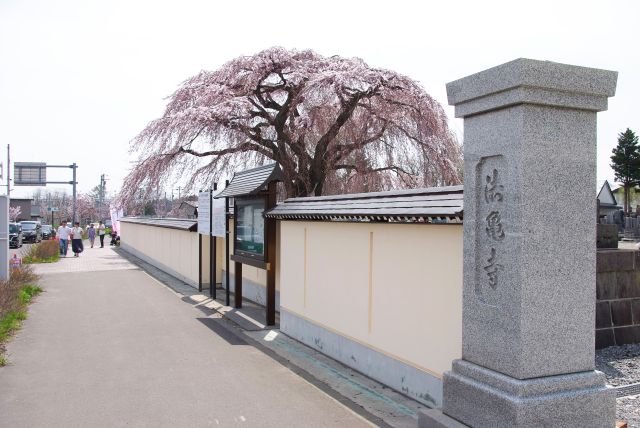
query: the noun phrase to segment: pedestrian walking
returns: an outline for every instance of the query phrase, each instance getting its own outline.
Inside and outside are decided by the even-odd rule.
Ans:
[[[100,248],[104,248],[104,240],[106,232],[106,228],[102,221],[100,221],[99,224],[98,229],[98,233],[100,241]]]
[[[96,234],[96,230],[93,224],[94,223],[91,223],[88,228],[87,232],[91,247],[92,249],[94,246],[94,245]]]
[[[60,255],[66,257],[68,248],[68,242],[71,230],[67,225],[67,221],[62,221],[62,223],[57,230],[57,236],[59,240],[60,251]]]
[[[71,231],[72,246],[72,250],[74,254],[74,257],[79,257],[79,255],[83,250],[83,245],[82,236],[83,230],[80,226],[80,222],[76,222],[73,227]]]

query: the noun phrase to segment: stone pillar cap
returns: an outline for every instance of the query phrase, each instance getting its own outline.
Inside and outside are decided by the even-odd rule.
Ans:
[[[617,72],[544,61],[521,58],[446,84],[449,105],[455,105],[455,117],[464,117],[519,104],[531,104],[594,111],[603,111],[607,109],[607,98],[615,95]]]

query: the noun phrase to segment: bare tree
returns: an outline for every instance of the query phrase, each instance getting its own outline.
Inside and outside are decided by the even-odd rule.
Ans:
[[[121,196],[123,202],[139,198],[141,190],[149,195],[178,177],[189,177],[187,186],[218,179],[221,174],[273,161],[282,165],[287,196],[302,196],[364,190],[381,190],[386,188],[454,184],[460,181],[460,147],[448,126],[446,116],[440,104],[428,95],[416,81],[392,71],[372,68],[358,58],[324,57],[313,52],[271,48],[252,56],[235,58],[214,72],[203,71],[188,80],[170,97],[164,116],[150,123],[132,142],[132,151],[138,152],[139,160],[126,179]]]

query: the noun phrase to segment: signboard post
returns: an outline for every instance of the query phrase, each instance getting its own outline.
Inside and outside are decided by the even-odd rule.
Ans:
[[[225,233],[224,237],[225,241],[225,293],[226,291],[225,304],[226,306],[230,306],[230,282],[229,265],[230,243],[229,218],[229,213],[230,205],[229,198],[225,196],[224,200],[225,222]],[[225,190],[229,185],[229,180],[225,180]]]
[[[77,164],[65,165],[48,165],[43,162],[14,162],[14,185],[19,186],[45,186],[48,184],[72,184],[72,194],[73,198],[72,205],[72,222],[75,223],[76,219],[76,211],[77,195],[76,188],[77,182],[76,178],[77,172]],[[46,168],[72,168],[72,181],[47,181],[46,176]]]
[[[216,295],[216,286],[215,282],[216,278],[216,268],[215,239],[212,235],[213,211],[213,192],[211,189],[209,195],[210,196],[209,201],[209,250],[210,284],[210,295],[215,301]],[[214,183],[213,186],[213,190],[216,190],[218,184]]]
[[[0,279],[5,281],[9,279],[9,205],[9,197],[3,194],[0,198]]]
[[[48,208],[47,206],[47,211],[50,212],[51,212],[51,225],[53,228],[54,222],[54,212],[60,211],[58,207],[53,207],[49,206]]]
[[[210,294],[214,299],[216,294],[215,290],[217,267],[217,241],[216,237],[225,237],[226,233],[226,218],[225,201],[221,199],[213,199],[213,194],[217,187],[217,183],[213,183],[213,190],[199,192],[198,197],[198,215],[197,220],[198,224],[200,261],[199,274],[199,291],[202,291],[202,236],[205,235],[209,236],[209,260],[211,268],[209,276],[210,284]]]
[[[274,220],[264,218],[264,212],[276,205],[276,183],[284,178],[282,171],[277,163],[273,163],[234,174],[232,181],[216,198],[234,198],[234,244],[233,255],[228,255],[229,259],[234,262],[235,291],[234,300],[234,307],[242,308],[242,265],[246,264],[267,271],[266,292],[266,325],[275,325],[276,303],[275,264],[276,248],[276,224]]]
[[[198,225],[199,257],[199,281],[198,288],[199,292],[202,292],[202,235],[209,235],[210,227],[209,221],[210,201],[211,195],[209,191],[200,191],[198,195],[197,220]]]

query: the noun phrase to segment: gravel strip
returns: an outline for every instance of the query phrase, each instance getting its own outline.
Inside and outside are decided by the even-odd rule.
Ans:
[[[629,428],[640,428],[640,395],[636,395],[634,396],[630,396],[617,399],[617,407],[616,416],[617,420],[622,420],[627,422]]]
[[[606,375],[608,384],[615,387],[627,385],[636,383],[640,383],[640,344],[632,344],[630,345],[617,346],[596,350],[596,366],[597,370],[601,371]],[[617,398],[617,405],[616,418],[627,422],[630,428],[640,428],[640,395]]]
[[[601,371],[606,375],[608,384],[612,386],[618,386],[627,385],[640,382],[640,344],[634,344],[630,345],[616,346],[602,349],[596,351],[596,366],[597,370]]]

